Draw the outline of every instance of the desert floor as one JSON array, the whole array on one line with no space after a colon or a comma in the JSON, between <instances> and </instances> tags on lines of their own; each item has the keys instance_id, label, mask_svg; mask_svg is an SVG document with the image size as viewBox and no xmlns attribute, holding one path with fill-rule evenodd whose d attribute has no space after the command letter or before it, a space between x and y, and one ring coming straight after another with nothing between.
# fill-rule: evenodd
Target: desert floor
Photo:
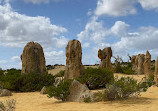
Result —
<instances>
[{"instance_id":1,"label":"desert floor","mask_svg":"<svg viewBox=\"0 0 158 111\"><path fill-rule=\"evenodd\" d=\"M87 103L69 102L62 102L57 100L53 98L48 98L47 95L41 95L40 92L21 93L13 93L13 96L9 97L2 97L1 96L0 101L4 101L12 99L15 99L16 101L16 111L158 111L158 87L153 86L149 88L147 92L143 93L141 93L141 96L137 98L131 98L127 100L117 101L111 101L92 103ZM126 76L131 76L139 81L145 76L141 75L128 75L116 74L114 75L119 77ZM60 71L56 69L55 71L58 72ZM61 70L63 67L58 68ZM54 70L50 71L53 72L53 71Z\"/></svg>"}]
</instances>

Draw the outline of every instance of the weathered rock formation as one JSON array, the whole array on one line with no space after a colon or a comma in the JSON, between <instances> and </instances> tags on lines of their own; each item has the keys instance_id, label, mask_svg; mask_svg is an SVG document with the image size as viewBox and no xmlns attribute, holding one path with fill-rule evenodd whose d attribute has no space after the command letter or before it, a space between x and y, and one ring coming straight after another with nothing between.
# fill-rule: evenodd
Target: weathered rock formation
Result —
<instances>
[{"instance_id":1,"label":"weathered rock formation","mask_svg":"<svg viewBox=\"0 0 158 111\"><path fill-rule=\"evenodd\" d=\"M64 77L65 81L67 79L74 79L78 77L84 73L84 66L82 64L82 60L81 62L82 58L82 52L81 43L77 40L70 40L67 45L66 50L66 58L67 56L66 61L65 73Z\"/></svg>"},{"instance_id":2,"label":"weathered rock formation","mask_svg":"<svg viewBox=\"0 0 158 111\"><path fill-rule=\"evenodd\" d=\"M45 85L41 90L40 93L41 94L46 94L47 93L47 89Z\"/></svg>"},{"instance_id":3,"label":"weathered rock formation","mask_svg":"<svg viewBox=\"0 0 158 111\"><path fill-rule=\"evenodd\" d=\"M151 74L151 54L147 51L145 56L144 67L144 74L147 76L145 77L149 77Z\"/></svg>"},{"instance_id":4,"label":"weathered rock formation","mask_svg":"<svg viewBox=\"0 0 158 111\"><path fill-rule=\"evenodd\" d=\"M91 91L90 91L86 85L82 84L76 80L74 80L70 86L69 89L70 93L68 97L67 96L67 101L76 102L83 102L84 100L84 98L89 97L93 96L92 95Z\"/></svg>"},{"instance_id":5,"label":"weathered rock formation","mask_svg":"<svg viewBox=\"0 0 158 111\"><path fill-rule=\"evenodd\" d=\"M143 54L138 54L136 57L137 70L137 74L144 74L144 67L145 55Z\"/></svg>"},{"instance_id":6,"label":"weathered rock formation","mask_svg":"<svg viewBox=\"0 0 158 111\"><path fill-rule=\"evenodd\" d=\"M0 97L7 96L12 96L12 94L9 90L5 89L1 89L0 92Z\"/></svg>"},{"instance_id":7,"label":"weathered rock formation","mask_svg":"<svg viewBox=\"0 0 158 111\"><path fill-rule=\"evenodd\" d=\"M111 47L107 47L107 48L102 49L104 50L99 49L98 53L98 57L101 59L101 63L100 63L99 67L104 68L110 68L110 70L112 66L111 63L112 52Z\"/></svg>"},{"instance_id":8,"label":"weathered rock formation","mask_svg":"<svg viewBox=\"0 0 158 111\"><path fill-rule=\"evenodd\" d=\"M39 44L35 42L29 42L24 48L22 56L21 54L22 66L22 74L31 73L44 74L46 71L45 59L43 51L43 49L40 44Z\"/></svg>"},{"instance_id":9,"label":"weathered rock formation","mask_svg":"<svg viewBox=\"0 0 158 111\"><path fill-rule=\"evenodd\" d=\"M132 56L131 60L132 66L132 70L136 71L137 70L136 57L137 56Z\"/></svg>"}]
</instances>

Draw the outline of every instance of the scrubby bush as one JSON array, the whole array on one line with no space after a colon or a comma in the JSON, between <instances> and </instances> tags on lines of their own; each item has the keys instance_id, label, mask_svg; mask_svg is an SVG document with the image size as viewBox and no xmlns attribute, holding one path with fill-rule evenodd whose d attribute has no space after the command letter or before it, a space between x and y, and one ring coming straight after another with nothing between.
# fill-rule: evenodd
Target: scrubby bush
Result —
<instances>
[{"instance_id":1,"label":"scrubby bush","mask_svg":"<svg viewBox=\"0 0 158 111\"><path fill-rule=\"evenodd\" d=\"M15 83L14 85L15 81L17 81L21 75L21 70L13 69L9 69L5 71L6 73L2 75L0 75L0 82L4 89L5 88L11 90L15 90Z\"/></svg>"},{"instance_id":2,"label":"scrubby bush","mask_svg":"<svg viewBox=\"0 0 158 111\"><path fill-rule=\"evenodd\" d=\"M106 85L106 89L102 92L96 93L97 94L96 96L98 97L95 97L99 99L96 99L102 101L109 100L116 100L125 99L131 96L138 96L140 92L139 87L139 83L138 85L137 81L132 78L128 77L123 77L119 79L117 77L114 82L115 83L109 84Z\"/></svg>"},{"instance_id":3,"label":"scrubby bush","mask_svg":"<svg viewBox=\"0 0 158 111\"><path fill-rule=\"evenodd\" d=\"M84 97L84 102L88 103L91 102L92 102L91 97L87 96L88 97Z\"/></svg>"},{"instance_id":4,"label":"scrubby bush","mask_svg":"<svg viewBox=\"0 0 158 111\"><path fill-rule=\"evenodd\" d=\"M21 74L21 70L19 69L11 68L13 69L8 69L7 71L7 75L12 75Z\"/></svg>"},{"instance_id":5,"label":"scrubby bush","mask_svg":"<svg viewBox=\"0 0 158 111\"><path fill-rule=\"evenodd\" d=\"M133 68L129 67L122 67L123 73L126 74L135 74L135 71L131 69Z\"/></svg>"},{"instance_id":6,"label":"scrubby bush","mask_svg":"<svg viewBox=\"0 0 158 111\"><path fill-rule=\"evenodd\" d=\"M70 93L69 90L69 88L72 82L72 80L68 80L64 81L61 81L58 86L52 86L47 88L47 93L49 98L53 97L59 100L66 101L67 98Z\"/></svg>"},{"instance_id":7,"label":"scrubby bush","mask_svg":"<svg viewBox=\"0 0 158 111\"><path fill-rule=\"evenodd\" d=\"M3 75L4 73L4 71L2 70L0 70L0 75Z\"/></svg>"},{"instance_id":8,"label":"scrubby bush","mask_svg":"<svg viewBox=\"0 0 158 111\"><path fill-rule=\"evenodd\" d=\"M103 91L99 91L93 94L93 100L94 102L98 102L107 100L107 99Z\"/></svg>"},{"instance_id":9,"label":"scrubby bush","mask_svg":"<svg viewBox=\"0 0 158 111\"><path fill-rule=\"evenodd\" d=\"M37 91L42 90L40 89L44 86L49 86L53 85L53 84L55 81L55 77L53 75L47 74L32 74L34 73L30 74L21 74L21 71L20 70L12 69L11 70L7 70L8 73L5 75L0 75L0 83L2 84L3 88L15 91L25 92L32 91Z\"/></svg>"},{"instance_id":10,"label":"scrubby bush","mask_svg":"<svg viewBox=\"0 0 158 111\"><path fill-rule=\"evenodd\" d=\"M139 86L142 92L143 90L144 92L147 91L148 88L155 84L154 77L154 75L150 75L152 76L149 76L149 78L143 78L141 82L140 81Z\"/></svg>"},{"instance_id":11,"label":"scrubby bush","mask_svg":"<svg viewBox=\"0 0 158 111\"><path fill-rule=\"evenodd\" d=\"M151 65L151 70L154 71L155 71L155 65L153 65L152 67Z\"/></svg>"},{"instance_id":12,"label":"scrubby bush","mask_svg":"<svg viewBox=\"0 0 158 111\"><path fill-rule=\"evenodd\" d=\"M54 84L55 80L54 76L50 74L46 74L38 75L40 74L35 74L31 73L33 74L25 74L19 77L20 78L16 80L14 84L15 84L15 90L18 91L24 92L35 91L39 91L41 90L43 86L52 86Z\"/></svg>"},{"instance_id":13,"label":"scrubby bush","mask_svg":"<svg viewBox=\"0 0 158 111\"><path fill-rule=\"evenodd\" d=\"M135 74L135 72L136 71L132 70L132 64L133 63L129 62L128 61L127 66L122 67L123 73L126 74Z\"/></svg>"},{"instance_id":14,"label":"scrubby bush","mask_svg":"<svg viewBox=\"0 0 158 111\"><path fill-rule=\"evenodd\" d=\"M88 84L86 85L90 88L88 89L96 89L100 88L105 87L106 84L112 82L114 78L113 72L107 69L101 68L96 69L98 68L87 68L86 70L85 68L85 73L78 78L77 80L82 83L84 84Z\"/></svg>"},{"instance_id":15,"label":"scrubby bush","mask_svg":"<svg viewBox=\"0 0 158 111\"><path fill-rule=\"evenodd\" d=\"M136 71L132 70L132 63L131 62L127 62L125 65L125 62L123 62L122 58L118 56L113 58L115 58L114 72L117 73L131 74L135 74L135 72Z\"/></svg>"},{"instance_id":16,"label":"scrubby bush","mask_svg":"<svg viewBox=\"0 0 158 111\"><path fill-rule=\"evenodd\" d=\"M5 102L0 102L0 111L15 111L16 100L12 99L13 100L8 100L4 103Z\"/></svg>"},{"instance_id":17,"label":"scrubby bush","mask_svg":"<svg viewBox=\"0 0 158 111\"><path fill-rule=\"evenodd\" d=\"M139 94L139 86L137 82L137 81L132 78L128 77L123 77L117 80L115 80L114 85L120 89L119 92L121 94L117 94L119 95L119 98L128 98L130 95L137 94L135 95Z\"/></svg>"},{"instance_id":18,"label":"scrubby bush","mask_svg":"<svg viewBox=\"0 0 158 111\"><path fill-rule=\"evenodd\" d=\"M55 77L64 77L65 71L66 70L61 70L60 72L55 75Z\"/></svg>"},{"instance_id":19,"label":"scrubby bush","mask_svg":"<svg viewBox=\"0 0 158 111\"><path fill-rule=\"evenodd\" d=\"M118 56L116 57L113 56L114 60L115 58L114 71L116 73L123 73L123 71L121 65L123 62L122 58Z\"/></svg>"}]
</instances>

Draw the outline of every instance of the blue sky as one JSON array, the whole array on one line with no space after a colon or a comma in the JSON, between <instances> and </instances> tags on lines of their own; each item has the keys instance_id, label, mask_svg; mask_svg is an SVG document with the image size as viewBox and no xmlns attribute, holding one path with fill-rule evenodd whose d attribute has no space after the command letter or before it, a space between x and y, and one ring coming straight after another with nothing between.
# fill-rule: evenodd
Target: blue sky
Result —
<instances>
[{"instance_id":1,"label":"blue sky","mask_svg":"<svg viewBox=\"0 0 158 111\"><path fill-rule=\"evenodd\" d=\"M0 0L0 53L1 51L0 60L0 65L3 69L12 68L21 68L21 63L20 56L26 43L30 41L35 41L41 44L44 50L46 60L46 64L66 64L65 48L69 40L73 39L77 39L81 41L83 53L82 60L83 64L94 64L99 61L97 51L111 45L113 52L113 57L118 55L122 57L124 61L128 60L127 54L134 55L141 53L145 54L147 49L152 55L152 59L156 59L158 55L158 21L158 0Z\"/></svg>"}]
</instances>

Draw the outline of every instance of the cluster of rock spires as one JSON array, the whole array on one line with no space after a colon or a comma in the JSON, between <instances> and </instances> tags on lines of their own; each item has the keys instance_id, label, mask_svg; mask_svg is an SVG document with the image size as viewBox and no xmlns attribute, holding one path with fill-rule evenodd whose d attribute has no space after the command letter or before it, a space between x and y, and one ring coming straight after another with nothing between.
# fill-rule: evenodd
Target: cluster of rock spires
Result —
<instances>
[{"instance_id":1,"label":"cluster of rock spires","mask_svg":"<svg viewBox=\"0 0 158 111\"><path fill-rule=\"evenodd\" d=\"M45 59L42 46L39 44L35 42L29 42L24 48L22 56L21 54L22 66L22 74L30 73L34 73L43 74L46 72L46 68ZM82 50L81 43L77 40L70 40L67 45L66 50L66 63L64 79L66 80L69 79L75 79L81 75L84 74L84 67L82 64ZM132 65L132 69L136 71L138 75L139 74L144 74L149 77L151 73L151 56L149 52L147 50L146 55L142 54L139 54L131 58ZM74 80L71 85L70 88L70 94L68 98L68 101L83 101L83 98L87 96L91 96L93 95L86 85L84 85L75 80ZM100 48L98 51L98 56L101 60L100 66L98 67L111 69L112 67L111 63L112 51L111 47L107 47L102 50ZM157 77L158 63L158 57L155 66L155 76L157 81L158 81ZM43 87L42 91L41 89L41 94L45 94L46 92L46 87Z\"/></svg>"},{"instance_id":2,"label":"cluster of rock spires","mask_svg":"<svg viewBox=\"0 0 158 111\"><path fill-rule=\"evenodd\" d=\"M146 53L146 55L142 54L138 54L138 55L132 57L131 59L132 65L132 69L136 71L137 74L145 74L147 78L148 77L151 75L151 55L148 50Z\"/></svg>"},{"instance_id":3,"label":"cluster of rock spires","mask_svg":"<svg viewBox=\"0 0 158 111\"><path fill-rule=\"evenodd\" d=\"M22 74L30 73L34 73L43 74L46 72L46 68L45 59L42 46L39 44L35 42L28 42L24 48L23 53L21 56L22 64ZM74 79L78 77L84 73L84 67L82 64L82 50L81 43L77 40L70 40L67 45L66 50L66 64L64 80L70 79ZM137 74L144 74L144 72L146 76L149 76L151 73L151 56L149 52L147 50L146 55L142 54L139 54L131 58L132 65L132 69L136 71ZM102 50L100 48L98 51L98 56L101 60L100 66L98 67L111 69L112 67L111 63L112 51L111 47L107 47Z\"/></svg>"}]
</instances>

